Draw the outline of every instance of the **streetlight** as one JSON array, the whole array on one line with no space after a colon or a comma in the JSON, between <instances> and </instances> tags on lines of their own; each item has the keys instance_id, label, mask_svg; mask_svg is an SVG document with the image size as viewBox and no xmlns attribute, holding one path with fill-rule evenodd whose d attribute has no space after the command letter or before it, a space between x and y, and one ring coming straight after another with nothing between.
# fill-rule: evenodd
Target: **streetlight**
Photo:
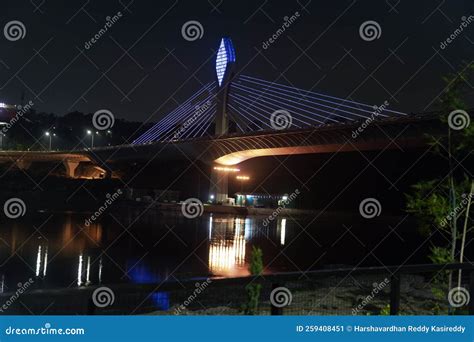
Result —
<instances>
[{"instance_id":1,"label":"streetlight","mask_svg":"<svg viewBox=\"0 0 474 342\"><path fill-rule=\"evenodd\" d=\"M92 131L91 130L87 130L87 134L90 135L91 135L91 148L95 147L94 146L94 135ZM99 132L96 131L95 134L99 135Z\"/></svg>"},{"instance_id":2,"label":"streetlight","mask_svg":"<svg viewBox=\"0 0 474 342\"><path fill-rule=\"evenodd\" d=\"M110 142L112 138L112 132L111 130L107 130L106 133L107 136L109 136L108 142L108 146L112 145L111 144Z\"/></svg>"},{"instance_id":3,"label":"streetlight","mask_svg":"<svg viewBox=\"0 0 474 342\"><path fill-rule=\"evenodd\" d=\"M45 131L45 136L49 137L49 150L52 150L52 137L57 135L55 133L51 134L48 130L46 133Z\"/></svg>"}]
</instances>

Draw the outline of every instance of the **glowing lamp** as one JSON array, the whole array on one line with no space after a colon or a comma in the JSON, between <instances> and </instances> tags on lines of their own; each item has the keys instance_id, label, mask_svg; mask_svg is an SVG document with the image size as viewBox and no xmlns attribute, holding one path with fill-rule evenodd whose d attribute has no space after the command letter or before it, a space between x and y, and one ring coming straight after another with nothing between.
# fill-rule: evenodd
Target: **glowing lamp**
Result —
<instances>
[{"instance_id":1,"label":"glowing lamp","mask_svg":"<svg viewBox=\"0 0 474 342\"><path fill-rule=\"evenodd\" d=\"M216 166L215 168L214 166L214 170L218 171L227 172L238 172L241 170L237 168L227 167Z\"/></svg>"}]
</instances>

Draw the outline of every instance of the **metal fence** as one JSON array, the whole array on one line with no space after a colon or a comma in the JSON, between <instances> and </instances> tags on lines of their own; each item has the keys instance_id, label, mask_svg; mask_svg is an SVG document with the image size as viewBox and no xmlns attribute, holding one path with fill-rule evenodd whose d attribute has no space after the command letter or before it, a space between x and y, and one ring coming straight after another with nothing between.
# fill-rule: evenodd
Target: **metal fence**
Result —
<instances>
[{"instance_id":1,"label":"metal fence","mask_svg":"<svg viewBox=\"0 0 474 342\"><path fill-rule=\"evenodd\" d=\"M0 295L0 314L16 315L65 314L144 314L167 315L243 315L250 302L248 293L252 289L259 288L259 295L254 297L256 305L250 314L260 315L393 315L474 314L474 263L463 264L421 265L321 270L303 273L285 273L251 277L224 279L199 279L140 285L127 284L96 286L52 290L48 289L28 289L21 293L4 293ZM462 270L460 285L457 277ZM450 274L453 280L449 289Z\"/></svg>"}]
</instances>

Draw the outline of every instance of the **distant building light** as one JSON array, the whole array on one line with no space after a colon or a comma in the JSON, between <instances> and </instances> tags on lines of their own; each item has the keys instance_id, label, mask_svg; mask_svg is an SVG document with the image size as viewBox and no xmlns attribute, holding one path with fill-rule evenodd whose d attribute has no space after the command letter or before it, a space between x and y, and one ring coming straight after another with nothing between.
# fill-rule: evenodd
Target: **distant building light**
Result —
<instances>
[{"instance_id":1,"label":"distant building light","mask_svg":"<svg viewBox=\"0 0 474 342\"><path fill-rule=\"evenodd\" d=\"M241 180L248 180L251 178L248 176L242 176L238 175L240 176L236 176L236 179Z\"/></svg>"},{"instance_id":2,"label":"distant building light","mask_svg":"<svg viewBox=\"0 0 474 342\"><path fill-rule=\"evenodd\" d=\"M246 198L250 199L254 197L253 195L246 195Z\"/></svg>"},{"instance_id":3,"label":"distant building light","mask_svg":"<svg viewBox=\"0 0 474 342\"><path fill-rule=\"evenodd\" d=\"M237 168L225 167L216 166L215 168L214 166L214 170L218 171L229 172L238 172L241 170Z\"/></svg>"},{"instance_id":4,"label":"distant building light","mask_svg":"<svg viewBox=\"0 0 474 342\"><path fill-rule=\"evenodd\" d=\"M16 107L15 105L11 105L4 103L0 103L0 108L10 109L14 109Z\"/></svg>"},{"instance_id":5,"label":"distant building light","mask_svg":"<svg viewBox=\"0 0 474 342\"><path fill-rule=\"evenodd\" d=\"M216 197L212 194L210 196L211 201L212 200Z\"/></svg>"},{"instance_id":6,"label":"distant building light","mask_svg":"<svg viewBox=\"0 0 474 342\"><path fill-rule=\"evenodd\" d=\"M288 199L288 195L287 197L286 195L282 197L283 202L284 201L287 201Z\"/></svg>"}]
</instances>

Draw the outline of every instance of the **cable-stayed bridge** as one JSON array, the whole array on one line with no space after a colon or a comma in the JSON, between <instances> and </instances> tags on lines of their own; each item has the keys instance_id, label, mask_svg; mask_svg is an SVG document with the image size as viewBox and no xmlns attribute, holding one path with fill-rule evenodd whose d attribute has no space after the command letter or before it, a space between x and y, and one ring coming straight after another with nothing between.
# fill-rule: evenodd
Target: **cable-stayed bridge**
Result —
<instances>
[{"instance_id":1,"label":"cable-stayed bridge","mask_svg":"<svg viewBox=\"0 0 474 342\"><path fill-rule=\"evenodd\" d=\"M389 108L390 104L385 100L382 105L367 104L282 84L243 74L234 75L235 53L231 40L223 37L216 58L216 81L206 84L177 108L167 115L150 129L133 141L133 145L147 149L146 145L155 145L172 144L188 157L207 160L215 164L226 165L234 165L251 158L263 156L329 152L339 150L354 150L381 149L390 145L390 137L395 135L387 133L383 129L391 131L398 125L416 121L413 116ZM211 192L219 202L227 199L227 175L212 171ZM402 145L416 145L423 132L416 129L409 135L405 133ZM385 135L380 138L380 130ZM203 144L203 138L208 140Z\"/></svg>"},{"instance_id":2,"label":"cable-stayed bridge","mask_svg":"<svg viewBox=\"0 0 474 342\"><path fill-rule=\"evenodd\" d=\"M393 110L388 102L382 100L380 104L368 104L274 82L241 73L234 74L235 52L230 38L223 38L216 56L216 80L203 85L199 90L147 131L136 138L131 145L124 145L78 151L54 153L40 152L16 152L0 153L0 161L13 161L21 168L26 168L34 162L63 159L68 176L75 177L77 166L85 161L93 164L110 174L114 164L122 162L183 159L192 161L200 160L213 165L231 166L254 157L267 156L363 150L380 150L393 148L421 146L424 133L445 130L439 123L437 115L421 114L408 114ZM227 199L227 174L212 171L210 193L214 194L218 202Z\"/></svg>"},{"instance_id":3,"label":"cable-stayed bridge","mask_svg":"<svg viewBox=\"0 0 474 342\"><path fill-rule=\"evenodd\" d=\"M403 118L409 115L388 108L389 104L371 105L288 86L245 75L240 75L229 82L228 89L218 88L217 83L210 83L205 85L176 109L170 113L150 129L135 140L133 144L143 144L159 142L172 142L207 137L214 137L220 135L215 132L215 122L217 113L224 116L227 123L227 128L223 135L258 133L262 132L318 128L340 124L358 124L365 126L388 119ZM225 108L219 108L219 103L220 92L226 93Z\"/></svg>"}]
</instances>

